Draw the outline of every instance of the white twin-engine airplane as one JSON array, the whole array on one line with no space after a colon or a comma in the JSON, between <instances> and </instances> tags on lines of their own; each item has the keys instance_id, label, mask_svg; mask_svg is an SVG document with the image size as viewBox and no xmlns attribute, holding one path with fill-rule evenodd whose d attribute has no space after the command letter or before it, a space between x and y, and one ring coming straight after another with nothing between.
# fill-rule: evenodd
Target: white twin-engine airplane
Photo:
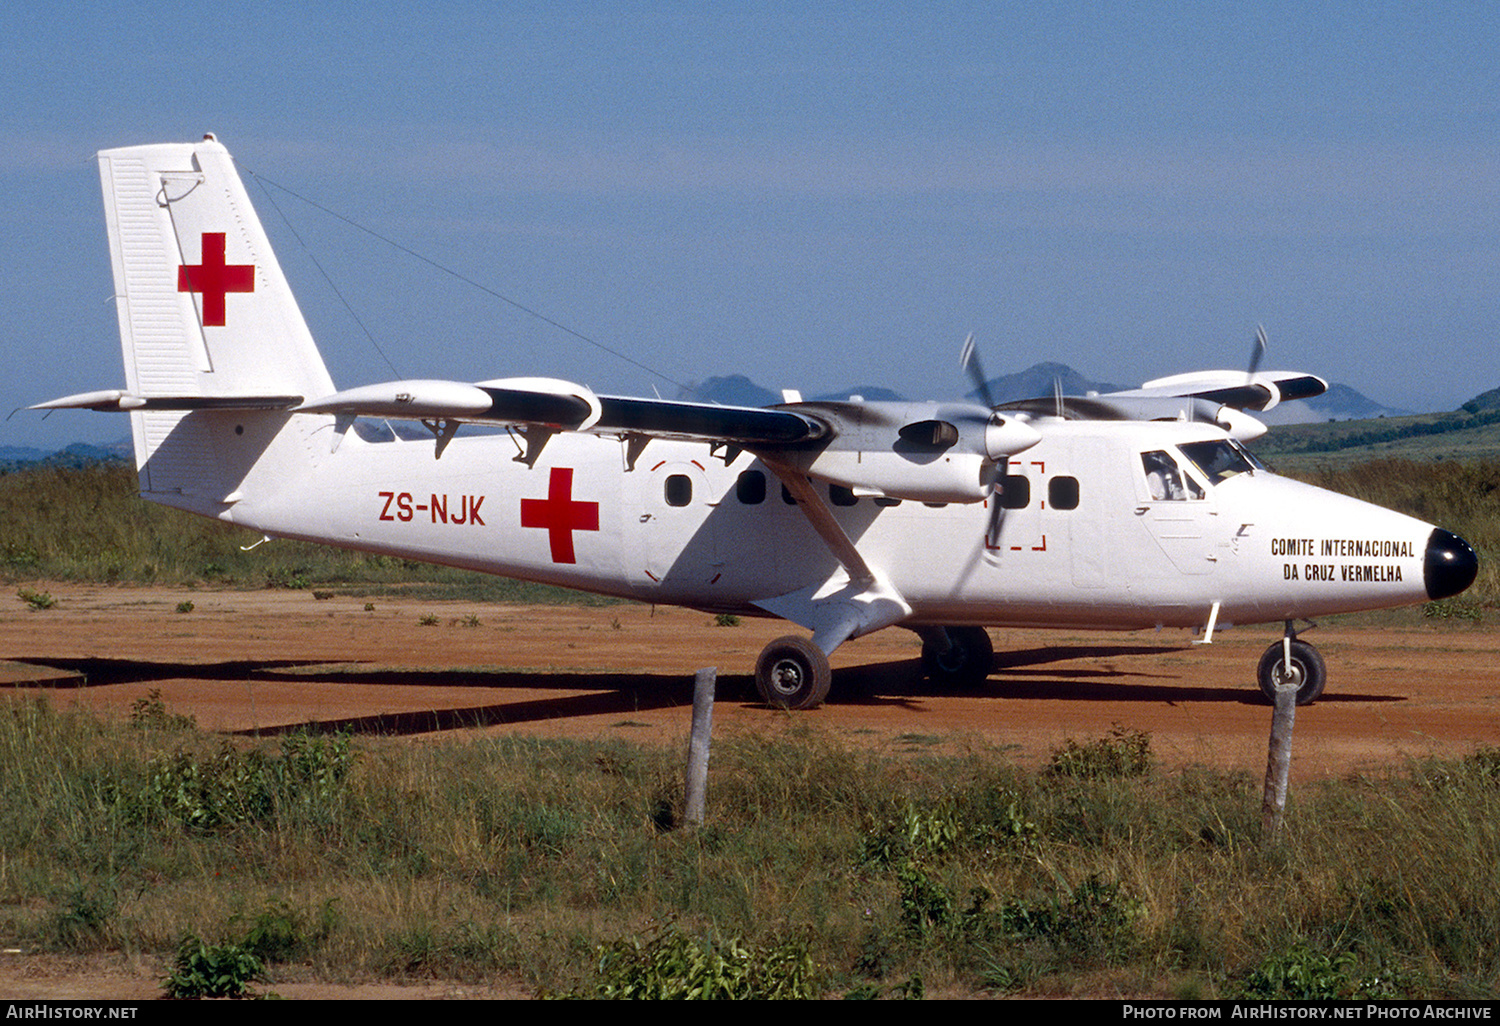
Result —
<instances>
[{"instance_id":1,"label":"white twin-engine airplane","mask_svg":"<svg viewBox=\"0 0 1500 1026\"><path fill-rule=\"evenodd\" d=\"M980 682L993 668L988 627L1133 629L1164 626L1201 628L1206 642L1225 625L1282 622L1286 629L1260 661L1258 683L1268 694L1290 681L1305 704L1324 689L1323 660L1292 628L1298 619L1440 599L1466 590L1478 572L1475 550L1448 530L1272 474L1242 444L1266 429L1245 411L1324 392L1325 381L1291 372L1223 371L1180 375L1120 393L1011 402L805 402L791 392L781 406L754 408L606 396L561 380L525 377L476 382L405 380L338 391L332 382L226 149L210 135L201 142L112 149L99 155L127 387L72 396L34 406L129 412L142 497L261 532L699 610L782 617L812 632L774 640L759 656L755 680L766 703L795 710L819 705L830 691L829 655L845 641L894 625L920 634L925 672L949 684ZM420 420L432 441L400 440L384 420ZM464 423L504 426L504 433L455 434Z\"/></svg>"}]
</instances>

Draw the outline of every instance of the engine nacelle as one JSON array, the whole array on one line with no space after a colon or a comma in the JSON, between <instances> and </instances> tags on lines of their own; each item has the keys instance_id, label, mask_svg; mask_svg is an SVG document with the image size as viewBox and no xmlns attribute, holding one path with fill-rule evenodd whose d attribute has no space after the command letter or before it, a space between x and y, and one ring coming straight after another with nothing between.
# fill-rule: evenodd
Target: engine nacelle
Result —
<instances>
[{"instance_id":1,"label":"engine nacelle","mask_svg":"<svg viewBox=\"0 0 1500 1026\"><path fill-rule=\"evenodd\" d=\"M1021 417L1002 415L973 403L824 401L795 404L787 407L831 426L834 438L821 449L787 453L785 458L812 478L848 488L857 496L886 497L936 503L976 503L992 494L1003 461L1039 442L1041 435Z\"/></svg>"},{"instance_id":2,"label":"engine nacelle","mask_svg":"<svg viewBox=\"0 0 1500 1026\"><path fill-rule=\"evenodd\" d=\"M884 497L936 503L975 503L990 497L999 469L995 462L979 455L960 451L926 454L919 458L907 453L836 450L826 450L815 454L795 454L789 461L813 479L848 488L856 496Z\"/></svg>"}]
</instances>

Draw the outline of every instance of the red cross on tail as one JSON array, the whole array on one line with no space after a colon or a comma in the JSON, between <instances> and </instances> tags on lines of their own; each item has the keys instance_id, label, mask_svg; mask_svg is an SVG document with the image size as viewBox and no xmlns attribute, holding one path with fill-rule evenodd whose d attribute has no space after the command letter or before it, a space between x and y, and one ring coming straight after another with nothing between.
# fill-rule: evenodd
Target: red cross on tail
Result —
<instances>
[{"instance_id":1,"label":"red cross on tail","mask_svg":"<svg viewBox=\"0 0 1500 1026\"><path fill-rule=\"evenodd\" d=\"M575 564L576 560L572 531L599 531L599 504L595 502L579 502L572 499L573 468L552 468L550 472L548 497L544 499L521 499L521 526L528 528L544 528L548 531L551 554L554 563Z\"/></svg>"},{"instance_id":2,"label":"red cross on tail","mask_svg":"<svg viewBox=\"0 0 1500 1026\"><path fill-rule=\"evenodd\" d=\"M205 326L224 326L226 322L226 294L230 292L248 293L254 291L254 265L226 265L226 233L203 233L201 239L201 264L193 266L184 265L179 267L178 292L197 292L202 294L202 321Z\"/></svg>"}]
</instances>

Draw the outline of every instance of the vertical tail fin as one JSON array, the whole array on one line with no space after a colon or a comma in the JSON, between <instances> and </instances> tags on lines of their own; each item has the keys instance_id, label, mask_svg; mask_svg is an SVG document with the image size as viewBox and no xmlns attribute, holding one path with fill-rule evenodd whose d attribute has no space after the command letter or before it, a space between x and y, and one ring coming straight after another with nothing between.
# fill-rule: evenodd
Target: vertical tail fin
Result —
<instances>
[{"instance_id":1,"label":"vertical tail fin","mask_svg":"<svg viewBox=\"0 0 1500 1026\"><path fill-rule=\"evenodd\" d=\"M228 468L216 448L216 410L284 407L334 392L333 385L227 150L210 135L199 143L154 145L102 151L99 161L119 318L136 456L144 492L185 493L200 485L244 472L244 446ZM285 424L285 415L261 412L259 418L276 418L275 430ZM276 431L264 422L255 433L268 440Z\"/></svg>"}]
</instances>

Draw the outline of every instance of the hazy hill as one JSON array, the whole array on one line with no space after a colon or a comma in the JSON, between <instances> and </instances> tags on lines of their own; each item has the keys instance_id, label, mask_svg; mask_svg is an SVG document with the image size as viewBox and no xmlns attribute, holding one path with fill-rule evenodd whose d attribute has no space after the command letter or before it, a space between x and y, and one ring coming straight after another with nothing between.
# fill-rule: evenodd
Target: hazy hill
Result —
<instances>
[{"instance_id":1,"label":"hazy hill","mask_svg":"<svg viewBox=\"0 0 1500 1026\"><path fill-rule=\"evenodd\" d=\"M104 462L110 462L130 459L133 455L133 446L129 438L105 445L76 442L52 453L29 447L0 447L0 473L40 464L76 468Z\"/></svg>"},{"instance_id":2,"label":"hazy hill","mask_svg":"<svg viewBox=\"0 0 1500 1026\"><path fill-rule=\"evenodd\" d=\"M1315 465L1341 466L1385 458L1419 460L1495 459L1500 456L1500 405L1471 411L1466 408L1446 413L1277 426L1251 446L1256 453L1284 468Z\"/></svg>"},{"instance_id":3,"label":"hazy hill","mask_svg":"<svg viewBox=\"0 0 1500 1026\"><path fill-rule=\"evenodd\" d=\"M1346 385L1332 383L1325 394L1309 400L1297 400L1280 404L1264 415L1256 415L1269 425L1280 425L1411 416L1415 415L1414 411L1384 406Z\"/></svg>"},{"instance_id":4,"label":"hazy hill","mask_svg":"<svg viewBox=\"0 0 1500 1026\"><path fill-rule=\"evenodd\" d=\"M993 400L996 404L1034 398L1053 396L1059 383L1064 395L1083 395L1089 392L1104 392L1119 391L1131 386L1125 386L1093 380L1064 364L1052 362L1041 362L1019 372L990 378L987 383ZM976 391L968 393L968 398L979 399Z\"/></svg>"},{"instance_id":5,"label":"hazy hill","mask_svg":"<svg viewBox=\"0 0 1500 1026\"><path fill-rule=\"evenodd\" d=\"M1044 361L1019 372L991 377L987 384L996 403L1051 396L1059 383L1065 395L1083 395L1093 392L1105 393L1135 387L1092 379L1068 365ZM1384 406L1344 384L1332 384L1326 394L1313 399L1283 403L1262 418L1269 424L1278 425L1410 416L1412 411ZM697 401L746 406L769 406L782 402L780 393L739 374L710 378L699 384L690 398ZM890 388L866 384L804 396L810 400L842 400L856 394L870 401L899 400L910 397ZM1500 388L1486 395L1493 404L1500 405ZM978 392L969 392L964 398L978 400ZM922 396L929 399L950 398L941 396ZM959 398L957 389L951 398Z\"/></svg>"},{"instance_id":6,"label":"hazy hill","mask_svg":"<svg viewBox=\"0 0 1500 1026\"><path fill-rule=\"evenodd\" d=\"M710 378L698 384L691 395L681 397L690 401L717 403L729 405L760 407L777 404L782 401L780 394L752 381L745 375L737 375Z\"/></svg>"},{"instance_id":7,"label":"hazy hill","mask_svg":"<svg viewBox=\"0 0 1500 1026\"><path fill-rule=\"evenodd\" d=\"M686 397L692 401L758 407L778 404L783 401L780 393L755 383L742 374L710 378L696 386L692 394ZM906 397L886 387L871 385L859 385L848 389L803 396L810 401L843 401L856 394L869 401L899 401Z\"/></svg>"},{"instance_id":8,"label":"hazy hill","mask_svg":"<svg viewBox=\"0 0 1500 1026\"><path fill-rule=\"evenodd\" d=\"M1476 414L1486 410L1500 409L1500 386L1481 394L1463 404L1461 408L1465 411Z\"/></svg>"}]
</instances>

